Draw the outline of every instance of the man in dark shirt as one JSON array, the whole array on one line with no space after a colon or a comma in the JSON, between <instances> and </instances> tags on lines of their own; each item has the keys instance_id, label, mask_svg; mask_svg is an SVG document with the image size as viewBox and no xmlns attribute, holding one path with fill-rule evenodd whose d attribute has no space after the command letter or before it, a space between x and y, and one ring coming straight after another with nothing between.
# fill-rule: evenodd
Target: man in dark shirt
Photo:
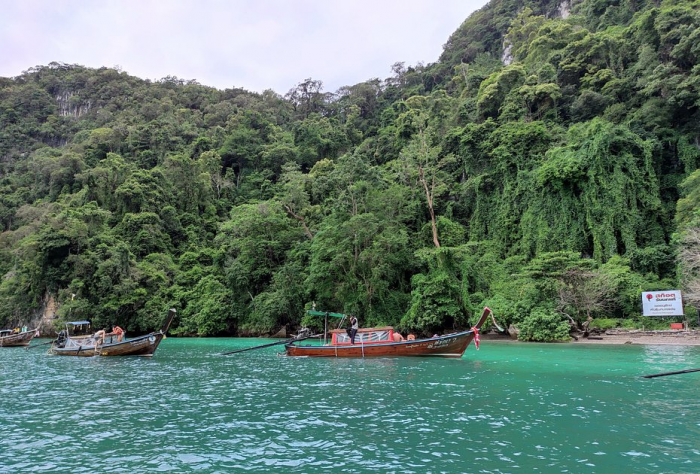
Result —
<instances>
[{"instance_id":1,"label":"man in dark shirt","mask_svg":"<svg viewBox=\"0 0 700 474\"><path fill-rule=\"evenodd\" d=\"M355 338L356 335L359 327L358 320L355 315L351 315L350 318L350 328L349 332L351 343L352 344L354 344Z\"/></svg>"}]
</instances>

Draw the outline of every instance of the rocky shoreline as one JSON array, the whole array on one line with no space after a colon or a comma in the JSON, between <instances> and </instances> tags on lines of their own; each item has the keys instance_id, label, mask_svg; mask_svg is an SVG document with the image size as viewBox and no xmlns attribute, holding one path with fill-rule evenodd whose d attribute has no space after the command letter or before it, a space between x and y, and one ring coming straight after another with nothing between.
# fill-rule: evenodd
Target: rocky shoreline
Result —
<instances>
[{"instance_id":1,"label":"rocky shoreline","mask_svg":"<svg viewBox=\"0 0 700 474\"><path fill-rule=\"evenodd\" d=\"M615 345L626 344L649 345L669 345L700 346L700 331L696 330L669 330L657 331L623 330L616 329L607 331L600 333L593 334L585 338L578 334L578 339L572 339L570 343L575 344L610 344ZM490 341L517 342L507 336L496 334L483 334L483 338Z\"/></svg>"},{"instance_id":2,"label":"rocky shoreline","mask_svg":"<svg viewBox=\"0 0 700 474\"><path fill-rule=\"evenodd\" d=\"M691 346L700 345L700 331L694 330L664 330L658 331L626 330L608 330L603 333L598 335L593 335L587 338L579 337L577 341L573 341L573 343L582 344L634 344L657 345L680 345Z\"/></svg>"}]
</instances>

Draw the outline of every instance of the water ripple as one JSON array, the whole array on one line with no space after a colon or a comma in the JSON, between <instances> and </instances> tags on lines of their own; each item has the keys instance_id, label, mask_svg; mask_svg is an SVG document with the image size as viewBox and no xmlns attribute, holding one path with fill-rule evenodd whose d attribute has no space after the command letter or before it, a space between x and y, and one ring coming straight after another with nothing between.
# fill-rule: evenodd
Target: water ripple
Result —
<instances>
[{"instance_id":1,"label":"water ripple","mask_svg":"<svg viewBox=\"0 0 700 474\"><path fill-rule=\"evenodd\" d=\"M460 360L412 359L298 359L275 356L273 348L226 357L217 353L255 344L241 339L184 340L168 338L153 359L51 357L42 352L8 349L0 350L0 452L4 453L0 472L128 472L140 470L167 472L297 471L306 472L503 472L526 471L597 472L689 472L689 466L700 461L700 453L693 441L700 436L700 426L693 416L700 406L696 397L700 377L685 376L648 380L638 378L643 373L665 371L678 364L697 365L699 349L674 347L594 347L582 353L581 346L490 344Z\"/></svg>"}]
</instances>

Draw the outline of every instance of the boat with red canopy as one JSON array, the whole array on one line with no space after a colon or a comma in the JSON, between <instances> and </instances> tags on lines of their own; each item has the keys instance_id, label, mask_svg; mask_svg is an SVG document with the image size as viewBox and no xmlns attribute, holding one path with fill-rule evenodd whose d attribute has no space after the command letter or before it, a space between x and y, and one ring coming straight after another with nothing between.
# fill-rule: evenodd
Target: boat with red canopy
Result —
<instances>
[{"instance_id":1,"label":"boat with red canopy","mask_svg":"<svg viewBox=\"0 0 700 474\"><path fill-rule=\"evenodd\" d=\"M390 326L378 328L366 328L358 330L353 345L345 330L337 329L329 331L332 337L330 343L319 345L299 345L292 341L285 345L286 355L290 356L317 357L393 357L414 356L460 358L470 343L474 340L478 350L479 336L479 331L491 313L489 308L485 307L479 320L475 326L468 330L425 339L394 341L394 329ZM341 314L309 311L310 314L340 317L345 316Z\"/></svg>"}]
</instances>

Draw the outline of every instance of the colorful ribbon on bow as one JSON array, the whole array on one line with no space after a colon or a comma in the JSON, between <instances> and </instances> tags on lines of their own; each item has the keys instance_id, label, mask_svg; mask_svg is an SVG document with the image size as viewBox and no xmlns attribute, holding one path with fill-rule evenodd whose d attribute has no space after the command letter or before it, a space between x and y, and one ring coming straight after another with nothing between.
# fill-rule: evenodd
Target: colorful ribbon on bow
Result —
<instances>
[{"instance_id":1,"label":"colorful ribbon on bow","mask_svg":"<svg viewBox=\"0 0 700 474\"><path fill-rule=\"evenodd\" d=\"M476 349L479 350L480 337L479 336L479 330L477 327L473 327L471 328L474 333L474 341Z\"/></svg>"}]
</instances>

